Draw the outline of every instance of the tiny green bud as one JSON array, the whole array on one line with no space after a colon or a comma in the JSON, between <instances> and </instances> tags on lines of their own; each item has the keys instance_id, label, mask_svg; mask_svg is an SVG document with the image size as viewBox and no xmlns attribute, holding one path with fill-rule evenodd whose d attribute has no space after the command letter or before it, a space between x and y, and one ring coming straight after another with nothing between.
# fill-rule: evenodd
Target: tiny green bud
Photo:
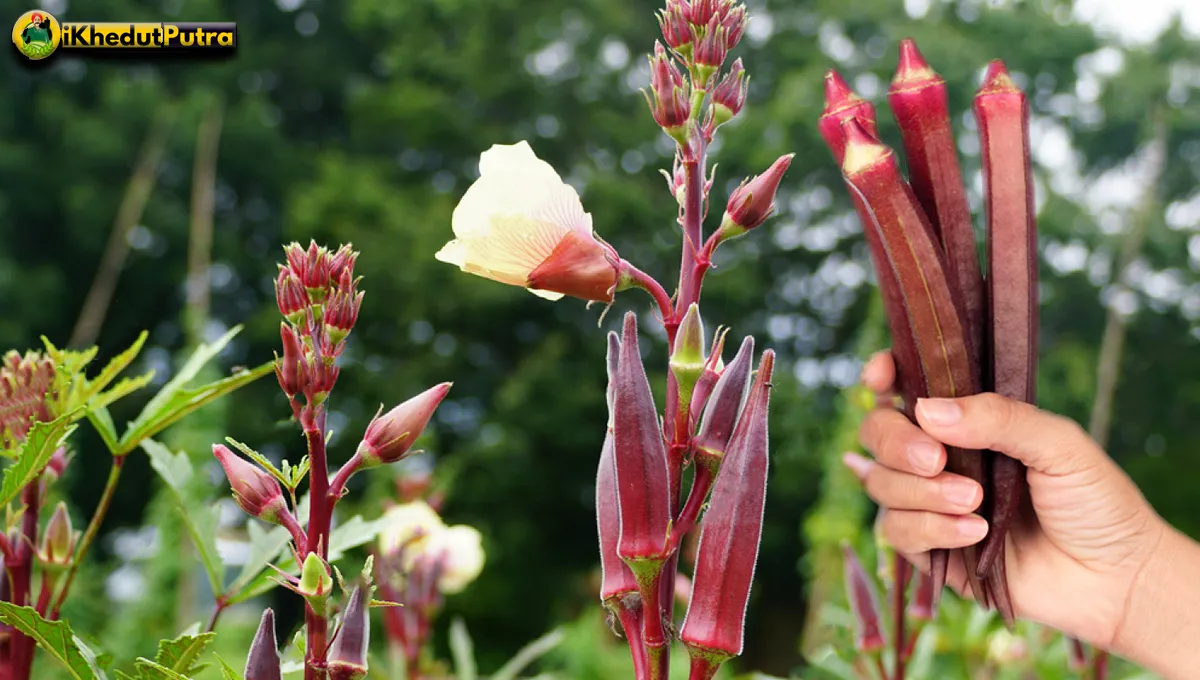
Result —
<instances>
[{"instance_id":1,"label":"tiny green bud","mask_svg":"<svg viewBox=\"0 0 1200 680\"><path fill-rule=\"evenodd\" d=\"M56 508L44 531L41 545L38 553L38 557L42 564L48 567L64 567L70 563L76 540L76 533L73 529L65 503L60 502Z\"/></svg>"},{"instance_id":2,"label":"tiny green bud","mask_svg":"<svg viewBox=\"0 0 1200 680\"><path fill-rule=\"evenodd\" d=\"M703 372L705 367L703 322L697 304L692 302L678 328L670 361L670 367L678 382L680 399L685 407L689 407L693 388Z\"/></svg>"},{"instance_id":3,"label":"tiny green bud","mask_svg":"<svg viewBox=\"0 0 1200 680\"><path fill-rule=\"evenodd\" d=\"M315 612L324 612L325 602L332 589L333 581L328 565L315 553L309 553L302 566L301 579L296 591L307 599Z\"/></svg>"}]
</instances>

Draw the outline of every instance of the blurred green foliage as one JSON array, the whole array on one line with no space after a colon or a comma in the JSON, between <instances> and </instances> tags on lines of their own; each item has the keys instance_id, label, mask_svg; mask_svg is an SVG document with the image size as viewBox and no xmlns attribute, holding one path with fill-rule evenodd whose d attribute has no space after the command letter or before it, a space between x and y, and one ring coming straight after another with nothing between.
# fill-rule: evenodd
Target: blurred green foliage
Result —
<instances>
[{"instance_id":1,"label":"blurred green foliage","mask_svg":"<svg viewBox=\"0 0 1200 680\"><path fill-rule=\"evenodd\" d=\"M219 100L226 109L219 154L212 267L212 310L205 337L244 322L248 329L222 358L230 366L270 359L278 342L271 281L282 242L354 242L367 296L329 416L333 463L347 459L379 403L391 405L440 380L455 381L427 443L451 492L444 514L481 528L489 567L469 590L447 606L468 621L485 672L557 623L574 619L589 642L602 638L591 575L596 560L591 484L604 425L602 329L597 324L600 310L570 301L550 304L521 291L461 274L431 255L450 237L450 211L475 174L478 154L492 144L523 140L578 185L597 231L643 270L669 282L678 266L674 205L657 171L670 165L670 147L637 93L657 30L651 0L247 0L45 2L60 20L233 20L240 26L236 58L206 62L56 57L35 70L13 55L0 65L0 89L13 104L0 110L0 348L33 346L39 333L65 343L79 315L145 134L164 105L178 107L144 215L127 236L129 249L99 340L104 359L150 329L143 365L168 378L172 357L192 342L182 320L194 141L204 109ZM835 396L856 378L858 356L885 342L859 342L872 290L868 263L837 169L816 136L823 72L833 65L879 106L884 139L899 141L883 102L897 43L905 35L948 80L973 201L980 205L970 98L987 60L1003 57L1034 103L1034 145L1042 201L1042 405L1086 422L1095 388L1097 350L1107 302L1131 313L1109 448L1163 514L1192 535L1200 535L1189 475L1200 466L1200 87L1197 43L1172 26L1153 46L1123 49L1071 19L1069 4L1058 0L986 3L978 0L751 2L752 28L739 51L751 75L750 101L742 118L722 129L713 207L719 208L735 183L788 151L798 151L778 201L780 214L719 256L704 297L709 324L755 334L781 354L773 416L772 479L743 667L782 676L801 665L809 542L835 540L823 526L799 527L822 493L846 494L844 481L830 485L855 420ZM1114 286L1112 264L1130 209L1114 200L1121 192L1100 179L1129 165L1150 134L1148 111L1162 110L1167 131L1167 163L1157 184L1148 239L1127 286ZM222 432L267 454L299 460L302 446L278 390L266 379L238 393L225 407ZM120 631L121 654L149 654L159 635L178 631L105 629L119 615L136 611L154 621L170 622L172 603L107 603L99 564L88 568L90 599L75 606L81 630L102 640ZM139 527L156 481L143 455L133 456L106 529ZM108 456L88 438L67 476L73 500L84 510L95 506ZM346 510L374 513L391 488L385 474L354 479L350 489L363 502ZM861 525L866 507L829 499L822 502L821 523ZM599 325L609 329L622 310L649 311L647 299L625 294ZM665 365L663 342L648 343L652 384L661 385ZM96 558L119 565L114 543L99 543ZM0 0L0 16L16 16L28 7ZM275 602L295 622L296 603ZM841 579L826 571L821 593Z\"/></svg>"}]
</instances>

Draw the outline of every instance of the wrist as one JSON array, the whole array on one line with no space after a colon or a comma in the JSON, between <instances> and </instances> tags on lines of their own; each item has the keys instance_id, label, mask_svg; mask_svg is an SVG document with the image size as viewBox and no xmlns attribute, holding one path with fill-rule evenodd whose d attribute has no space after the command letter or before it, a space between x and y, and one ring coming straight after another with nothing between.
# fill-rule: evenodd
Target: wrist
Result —
<instances>
[{"instance_id":1,"label":"wrist","mask_svg":"<svg viewBox=\"0 0 1200 680\"><path fill-rule=\"evenodd\" d=\"M1195 643L1200 637L1200 580L1195 577L1200 571L1200 545L1159 519L1159 537L1131 586L1124 613L1113 638L1111 651L1170 679L1190 677L1200 662L1200 649Z\"/></svg>"}]
</instances>

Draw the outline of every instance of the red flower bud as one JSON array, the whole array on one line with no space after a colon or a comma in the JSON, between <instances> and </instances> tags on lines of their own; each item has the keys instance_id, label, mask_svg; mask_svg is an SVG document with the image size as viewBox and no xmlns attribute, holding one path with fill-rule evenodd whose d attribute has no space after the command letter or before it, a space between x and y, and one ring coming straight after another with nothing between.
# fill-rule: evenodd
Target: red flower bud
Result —
<instances>
[{"instance_id":1,"label":"red flower bud","mask_svg":"<svg viewBox=\"0 0 1200 680\"><path fill-rule=\"evenodd\" d=\"M728 121L738 114L743 107L747 97L749 77L745 75L741 59L737 58L731 66L728 72L715 86L712 91L713 123L718 126Z\"/></svg>"},{"instance_id":2,"label":"red flower bud","mask_svg":"<svg viewBox=\"0 0 1200 680\"><path fill-rule=\"evenodd\" d=\"M279 482L272 476L255 465L242 459L225 446L220 444L213 444L213 453L221 464L230 483L236 502L246 513L269 522L276 522L281 512L286 512L286 503Z\"/></svg>"},{"instance_id":3,"label":"red flower bud","mask_svg":"<svg viewBox=\"0 0 1200 680\"><path fill-rule=\"evenodd\" d=\"M729 3L724 6L721 16L721 24L725 31L726 47L731 50L737 45L744 34L748 20L747 11L744 5L736 5Z\"/></svg>"},{"instance_id":4,"label":"red flower bud","mask_svg":"<svg viewBox=\"0 0 1200 680\"><path fill-rule=\"evenodd\" d=\"M315 241L310 241L310 245L307 250L295 242L285 247L285 252L291 271L300 281L307 291L313 302L318 303L323 302L330 286L331 274L331 259L328 250L318 246Z\"/></svg>"},{"instance_id":5,"label":"red flower bud","mask_svg":"<svg viewBox=\"0 0 1200 680\"><path fill-rule=\"evenodd\" d=\"M59 447L52 456L45 469L45 474L53 480L61 477L65 470L70 460L65 447Z\"/></svg>"},{"instance_id":6,"label":"red flower bud","mask_svg":"<svg viewBox=\"0 0 1200 680\"><path fill-rule=\"evenodd\" d=\"M720 0L692 0L690 10L690 20L692 24L698 27L706 27L717 12Z\"/></svg>"},{"instance_id":7,"label":"red flower bud","mask_svg":"<svg viewBox=\"0 0 1200 680\"><path fill-rule=\"evenodd\" d=\"M353 250L351 244L344 244L331 256L329 268L331 281L342 281L344 276L353 279L353 270L359 253Z\"/></svg>"},{"instance_id":8,"label":"red flower bud","mask_svg":"<svg viewBox=\"0 0 1200 680\"><path fill-rule=\"evenodd\" d=\"M689 88L673 59L667 52L660 42L656 42L654 55L650 57L651 83L650 91L644 93L655 121L670 135L682 144L686 142L685 126L690 118L691 106Z\"/></svg>"},{"instance_id":9,"label":"red flower bud","mask_svg":"<svg viewBox=\"0 0 1200 680\"><path fill-rule=\"evenodd\" d=\"M348 604L342 616L339 630L333 644L329 657L328 668L330 680L359 680L367 675L368 669L367 655L370 631L368 605L368 593L360 586L356 586L350 595Z\"/></svg>"},{"instance_id":10,"label":"red flower bud","mask_svg":"<svg viewBox=\"0 0 1200 680\"><path fill-rule=\"evenodd\" d=\"M363 298L365 293L356 291L355 282L351 279L349 270L344 270L342 282L332 291L326 302L324 310L324 323L331 345L330 350L332 354L340 354L342 348L341 344L352 329L356 323Z\"/></svg>"},{"instance_id":11,"label":"red flower bud","mask_svg":"<svg viewBox=\"0 0 1200 680\"><path fill-rule=\"evenodd\" d=\"M695 36L693 29L689 22L687 4L678 0L670 0L664 10L659 10L658 19L665 42L674 50L683 52L690 49Z\"/></svg>"},{"instance_id":12,"label":"red flower bud","mask_svg":"<svg viewBox=\"0 0 1200 680\"><path fill-rule=\"evenodd\" d=\"M744 181L732 194L728 202L721 229L725 233L724 238L729 238L740 235L762 224L775 210L775 196L782 178L789 166L794 154L787 154L777 159L767 171L748 181Z\"/></svg>"},{"instance_id":13,"label":"red flower bud","mask_svg":"<svg viewBox=\"0 0 1200 680\"><path fill-rule=\"evenodd\" d=\"M694 420L705 407L711 393L723 370L722 356L725 338L729 329L719 327L715 335L710 352L706 360L704 369L694 389L689 411Z\"/></svg>"},{"instance_id":14,"label":"red flower bud","mask_svg":"<svg viewBox=\"0 0 1200 680\"><path fill-rule=\"evenodd\" d=\"M708 22L702 38L696 43L694 59L696 64L701 67L708 67L706 73L710 74L724 63L727 53L726 30L720 23L720 18L714 15ZM701 87L707 84L708 77L701 77L696 86Z\"/></svg>"},{"instance_id":15,"label":"red flower bud","mask_svg":"<svg viewBox=\"0 0 1200 680\"><path fill-rule=\"evenodd\" d=\"M693 581L692 597L680 635L693 658L702 657L712 660L740 655L744 641L744 621L756 564L763 524L768 466L768 411L774 353L767 349L762 356L755 381L729 444L728 453L714 484L709 507L704 516Z\"/></svg>"},{"instance_id":16,"label":"red flower bud","mask_svg":"<svg viewBox=\"0 0 1200 680\"><path fill-rule=\"evenodd\" d=\"M614 454L621 529L617 553L628 562L661 563L666 554L668 532L671 520L667 460L659 418L639 351L636 314L626 313L615 381L613 398Z\"/></svg>"},{"instance_id":17,"label":"red flower bud","mask_svg":"<svg viewBox=\"0 0 1200 680\"><path fill-rule=\"evenodd\" d=\"M275 283L276 300L280 313L292 323L299 323L304 317L306 311L311 303L308 292L301 281L292 270L281 266L280 271Z\"/></svg>"},{"instance_id":18,"label":"red flower bud","mask_svg":"<svg viewBox=\"0 0 1200 680\"><path fill-rule=\"evenodd\" d=\"M860 651L871 653L883 649L885 642L880 628L878 596L854 550L848 543L843 542L842 546L844 555L844 579L851 608L858 626L856 645Z\"/></svg>"},{"instance_id":19,"label":"red flower bud","mask_svg":"<svg viewBox=\"0 0 1200 680\"><path fill-rule=\"evenodd\" d=\"M739 418L749 385L754 349L754 338L747 335L731 363L722 372L713 389L704 411L700 429L694 440L696 463L715 468L720 466Z\"/></svg>"},{"instance_id":20,"label":"red flower bud","mask_svg":"<svg viewBox=\"0 0 1200 680\"><path fill-rule=\"evenodd\" d=\"M305 391L305 373L302 368L305 360L300 341L292 327L284 321L281 325L281 337L283 349L283 356L276 359L275 370L279 384L289 398Z\"/></svg>"},{"instance_id":21,"label":"red flower bud","mask_svg":"<svg viewBox=\"0 0 1200 680\"><path fill-rule=\"evenodd\" d=\"M282 680L280 660L277 649L274 614L272 609L267 608L263 613L258 629L250 647L244 674L244 680Z\"/></svg>"},{"instance_id":22,"label":"red flower bud","mask_svg":"<svg viewBox=\"0 0 1200 680\"><path fill-rule=\"evenodd\" d=\"M446 382L435 386L404 402L381 416L377 414L368 426L363 439L358 448L357 455L361 456L365 467L398 461L408 454L413 444L419 437L453 384Z\"/></svg>"}]
</instances>

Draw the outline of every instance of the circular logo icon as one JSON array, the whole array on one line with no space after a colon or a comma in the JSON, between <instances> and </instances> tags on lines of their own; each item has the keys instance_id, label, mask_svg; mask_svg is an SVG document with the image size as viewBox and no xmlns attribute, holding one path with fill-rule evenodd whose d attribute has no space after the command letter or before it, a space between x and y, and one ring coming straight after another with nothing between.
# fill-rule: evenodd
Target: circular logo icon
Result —
<instances>
[{"instance_id":1,"label":"circular logo icon","mask_svg":"<svg viewBox=\"0 0 1200 680\"><path fill-rule=\"evenodd\" d=\"M53 16L43 10L32 10L21 15L16 22L12 32L12 40L18 51L26 57L32 60L41 60L51 55L59 46L61 38L61 25Z\"/></svg>"}]
</instances>

